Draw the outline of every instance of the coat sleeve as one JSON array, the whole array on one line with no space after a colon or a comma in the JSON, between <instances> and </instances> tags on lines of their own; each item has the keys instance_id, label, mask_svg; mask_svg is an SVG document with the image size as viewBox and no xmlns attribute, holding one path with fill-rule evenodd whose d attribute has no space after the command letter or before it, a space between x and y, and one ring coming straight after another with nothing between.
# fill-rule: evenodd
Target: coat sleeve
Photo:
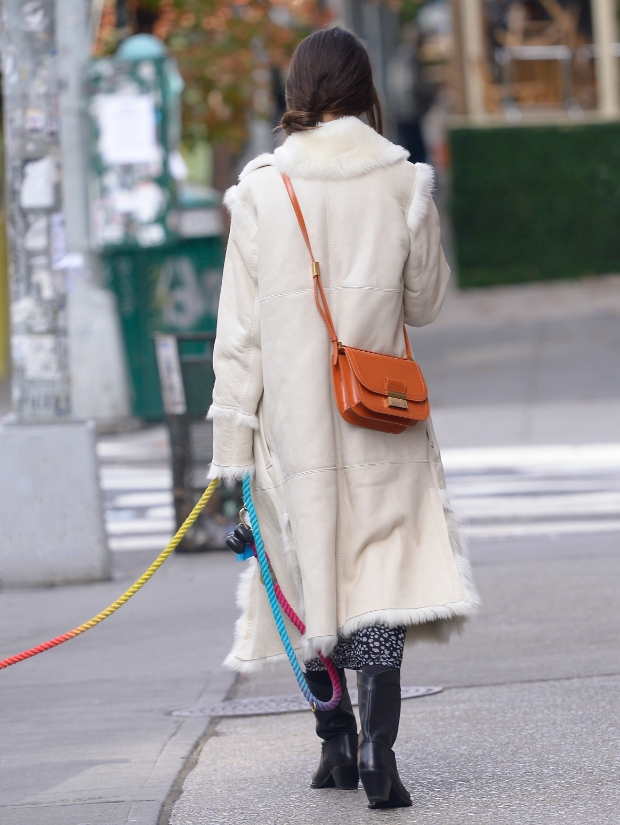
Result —
<instances>
[{"instance_id":1,"label":"coat sleeve","mask_svg":"<svg viewBox=\"0 0 620 825\"><path fill-rule=\"evenodd\" d=\"M440 226L438 213L432 198L433 180L433 170L429 165L417 163L415 181L406 216L410 239L410 250L404 271L404 309L405 323L411 326L420 327L430 323L435 320L441 308L450 278L450 270L447 264L440 241Z\"/></svg>"},{"instance_id":2,"label":"coat sleeve","mask_svg":"<svg viewBox=\"0 0 620 825\"><path fill-rule=\"evenodd\" d=\"M257 249L257 225L252 210L233 187L226 194L225 203L231 212L231 228L225 260L218 313L216 338L213 359L215 378L213 401L207 416L213 423L213 461L208 478L239 479L253 470L253 431L258 427L256 413L263 390L263 384L256 263Z\"/></svg>"}]
</instances>

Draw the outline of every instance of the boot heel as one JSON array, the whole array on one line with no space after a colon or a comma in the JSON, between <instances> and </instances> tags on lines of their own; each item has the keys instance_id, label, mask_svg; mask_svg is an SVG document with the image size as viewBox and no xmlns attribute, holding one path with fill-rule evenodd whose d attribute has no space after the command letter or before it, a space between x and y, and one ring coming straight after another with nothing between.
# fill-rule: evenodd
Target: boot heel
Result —
<instances>
[{"instance_id":1,"label":"boot heel","mask_svg":"<svg viewBox=\"0 0 620 825\"><path fill-rule=\"evenodd\" d=\"M331 776L337 789L344 790L357 790L359 782L359 773L356 765L343 765L335 768L331 771Z\"/></svg>"},{"instance_id":2,"label":"boot heel","mask_svg":"<svg viewBox=\"0 0 620 825\"><path fill-rule=\"evenodd\" d=\"M377 804L388 803L392 786L391 780L388 774L384 772L371 770L360 771L360 778L368 799L370 807L376 806Z\"/></svg>"}]
</instances>

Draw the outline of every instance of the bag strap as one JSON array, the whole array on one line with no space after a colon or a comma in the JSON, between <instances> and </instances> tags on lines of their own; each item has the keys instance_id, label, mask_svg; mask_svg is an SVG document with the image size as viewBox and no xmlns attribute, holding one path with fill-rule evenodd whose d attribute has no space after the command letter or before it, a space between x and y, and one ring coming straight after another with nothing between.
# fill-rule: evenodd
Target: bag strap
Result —
<instances>
[{"instance_id":1,"label":"bag strap","mask_svg":"<svg viewBox=\"0 0 620 825\"><path fill-rule=\"evenodd\" d=\"M287 174L281 174L290 199L312 261L312 269L314 284L315 301L319 312L326 326L332 346L332 356L333 364L337 364L339 343L323 287L320 274L320 264L315 258L312 249L304 218L292 183Z\"/></svg>"},{"instance_id":2,"label":"bag strap","mask_svg":"<svg viewBox=\"0 0 620 825\"><path fill-rule=\"evenodd\" d=\"M315 301L319 312L326 326L332 346L332 357L333 365L337 364L339 346L340 346L321 280L320 265L314 256L302 211L290 178L284 173L280 173L291 202L312 261L312 269L314 284ZM405 326L403 326L406 348L406 355L409 360L414 360Z\"/></svg>"}]
</instances>

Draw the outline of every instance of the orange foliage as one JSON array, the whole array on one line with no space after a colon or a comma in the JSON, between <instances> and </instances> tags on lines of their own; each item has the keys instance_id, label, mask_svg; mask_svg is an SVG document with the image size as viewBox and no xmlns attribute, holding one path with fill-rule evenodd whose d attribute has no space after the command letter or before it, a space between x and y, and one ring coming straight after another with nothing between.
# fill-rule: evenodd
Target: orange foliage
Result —
<instances>
[{"instance_id":1,"label":"orange foliage","mask_svg":"<svg viewBox=\"0 0 620 825\"><path fill-rule=\"evenodd\" d=\"M256 110L256 101L265 99L256 95L257 77L267 93L269 83L265 82L264 71L273 65L285 70L296 44L311 31L328 23L330 17L319 0L185 0L163 0L159 19L153 32L165 39L172 55L176 58L186 84L184 96L184 132L188 138L207 137L210 141L227 143L235 150L246 140L249 113ZM264 109L258 115L266 116Z\"/></svg>"},{"instance_id":2,"label":"orange foliage","mask_svg":"<svg viewBox=\"0 0 620 825\"><path fill-rule=\"evenodd\" d=\"M187 139L206 137L210 141L227 143L234 151L246 141L249 115L253 112L263 117L267 116L264 100L269 94L269 81L264 78L264 70L274 66L284 71L298 42L312 31L329 23L331 16L322 0L131 0L129 6L142 5L159 13L152 32L166 42L171 54L177 60L186 85L183 103L184 133ZM115 0L105 0L96 53L100 55L113 53L117 42ZM382 0L394 8L400 7L403 0ZM257 76L260 89L257 95Z\"/></svg>"}]
</instances>

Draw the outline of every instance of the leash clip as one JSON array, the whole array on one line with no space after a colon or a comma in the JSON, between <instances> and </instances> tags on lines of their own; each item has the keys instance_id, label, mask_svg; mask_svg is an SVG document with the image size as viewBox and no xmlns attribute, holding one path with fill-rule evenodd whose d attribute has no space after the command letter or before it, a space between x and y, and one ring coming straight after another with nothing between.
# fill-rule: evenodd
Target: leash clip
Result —
<instances>
[{"instance_id":1,"label":"leash clip","mask_svg":"<svg viewBox=\"0 0 620 825\"><path fill-rule=\"evenodd\" d=\"M239 514L240 521L250 530L252 529L249 514L244 503L244 506L240 509Z\"/></svg>"}]
</instances>

